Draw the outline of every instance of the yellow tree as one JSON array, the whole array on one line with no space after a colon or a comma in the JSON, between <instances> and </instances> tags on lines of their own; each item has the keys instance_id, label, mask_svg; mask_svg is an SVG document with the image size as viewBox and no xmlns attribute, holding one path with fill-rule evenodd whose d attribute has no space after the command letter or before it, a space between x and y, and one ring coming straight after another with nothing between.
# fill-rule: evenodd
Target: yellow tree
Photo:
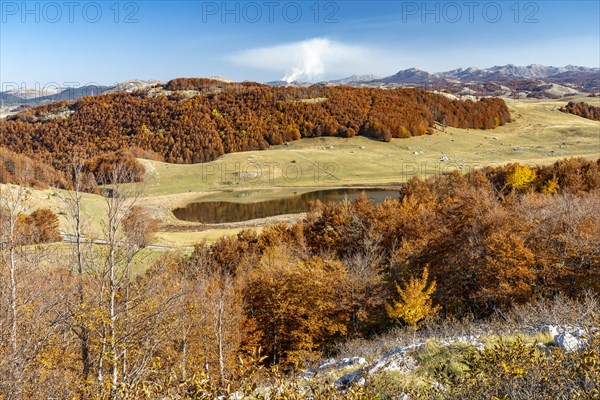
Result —
<instances>
[{"instance_id":1,"label":"yellow tree","mask_svg":"<svg viewBox=\"0 0 600 400\"><path fill-rule=\"evenodd\" d=\"M553 178L549 180L542 185L542 193L554 194L557 193L560 188L560 186L558 182L558 178L554 175Z\"/></svg>"},{"instance_id":2,"label":"yellow tree","mask_svg":"<svg viewBox=\"0 0 600 400\"><path fill-rule=\"evenodd\" d=\"M396 285L397 292L400 297L400 301L385 305L387 312L390 317L399 319L405 322L412 329L416 330L420 321L433 315L439 311L440 305L433 306L431 296L436 291L436 284L435 279L428 285L429 275L428 268L425 268L421 278L411 277L408 283L404 282L404 286Z\"/></svg>"},{"instance_id":3,"label":"yellow tree","mask_svg":"<svg viewBox=\"0 0 600 400\"><path fill-rule=\"evenodd\" d=\"M516 163L510 170L506 176L505 183L509 186L519 191L525 191L529 189L535 183L537 175L535 170L532 169L527 166L522 166Z\"/></svg>"}]
</instances>

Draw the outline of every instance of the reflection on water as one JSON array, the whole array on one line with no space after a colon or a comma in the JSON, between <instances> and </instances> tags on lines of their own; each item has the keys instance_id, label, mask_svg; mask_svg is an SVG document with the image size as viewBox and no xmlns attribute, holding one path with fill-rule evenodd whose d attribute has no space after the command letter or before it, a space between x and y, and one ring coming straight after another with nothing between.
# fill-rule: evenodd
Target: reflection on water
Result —
<instances>
[{"instance_id":1,"label":"reflection on water","mask_svg":"<svg viewBox=\"0 0 600 400\"><path fill-rule=\"evenodd\" d=\"M311 192L291 197L252 203L240 203L221 201L198 202L189 204L185 207L173 210L173 214L180 220L212 224L237 222L286 214L306 212L310 202L317 200L324 202L340 202L346 199L351 201L359 198L364 191L368 198L376 202L380 202L387 198L395 198L399 197L398 191L377 189L333 189Z\"/></svg>"}]
</instances>

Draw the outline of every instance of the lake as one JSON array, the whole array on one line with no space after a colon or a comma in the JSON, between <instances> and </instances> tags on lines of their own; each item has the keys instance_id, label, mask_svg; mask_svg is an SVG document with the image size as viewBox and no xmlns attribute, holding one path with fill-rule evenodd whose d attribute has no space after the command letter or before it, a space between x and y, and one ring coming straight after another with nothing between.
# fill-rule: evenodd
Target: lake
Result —
<instances>
[{"instance_id":1,"label":"lake","mask_svg":"<svg viewBox=\"0 0 600 400\"><path fill-rule=\"evenodd\" d=\"M341 202L345 199L352 201L360 197L361 193L365 192L366 196L374 202L381 202L387 198L399 198L399 190L373 189L330 189L316 191L270 200L247 203L243 203L232 201L206 201L190 203L185 207L174 209L173 213L178 220L210 224L238 222L287 214L294 214L308 211L310 203L319 200L323 202Z\"/></svg>"}]
</instances>

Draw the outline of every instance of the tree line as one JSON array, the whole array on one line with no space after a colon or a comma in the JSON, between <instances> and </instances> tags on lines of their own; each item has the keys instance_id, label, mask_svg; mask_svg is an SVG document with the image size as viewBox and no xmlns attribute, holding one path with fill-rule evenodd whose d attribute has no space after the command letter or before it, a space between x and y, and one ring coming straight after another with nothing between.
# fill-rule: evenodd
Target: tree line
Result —
<instances>
[{"instance_id":1,"label":"tree line","mask_svg":"<svg viewBox=\"0 0 600 400\"><path fill-rule=\"evenodd\" d=\"M587 103L583 102L574 102L570 101L566 106L560 108L560 111L572 114L596 121L600 121L600 107L593 106Z\"/></svg>"},{"instance_id":2,"label":"tree line","mask_svg":"<svg viewBox=\"0 0 600 400\"><path fill-rule=\"evenodd\" d=\"M57 188L66 189L72 189L71 171L58 170L40 161L11 151L0 146L0 183L7 184L16 184L29 186L39 189ZM161 161L162 158L151 152L142 150L138 148L133 148L101 154L86 161L83 167L82 190L89 193L99 194L99 184L110 184L114 168L125 169L129 173L118 175L135 182L142 182L146 170L136 157Z\"/></svg>"}]
</instances>

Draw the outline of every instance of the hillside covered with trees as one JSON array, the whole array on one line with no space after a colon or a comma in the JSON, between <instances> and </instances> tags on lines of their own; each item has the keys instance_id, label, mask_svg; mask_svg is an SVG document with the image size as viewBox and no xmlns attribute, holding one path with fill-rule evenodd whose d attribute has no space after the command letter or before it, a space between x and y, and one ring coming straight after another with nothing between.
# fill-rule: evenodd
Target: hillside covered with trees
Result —
<instances>
[{"instance_id":1,"label":"hillside covered with trees","mask_svg":"<svg viewBox=\"0 0 600 400\"><path fill-rule=\"evenodd\" d=\"M361 135L384 141L399 138L433 133L436 123L459 128L492 129L510 121L510 114L503 100L486 98L476 102L451 100L444 96L416 89L362 89L343 87L275 88L255 83L234 84L204 79L176 79L161 87L130 93L118 93L82 98L72 103L61 102L43 106L17 114L0 123L0 146L66 171L75 154L89 158L124 149L135 148L171 163L199 163L213 160L226 153L261 149L306 137L332 136L349 137Z\"/></svg>"},{"instance_id":2,"label":"hillside covered with trees","mask_svg":"<svg viewBox=\"0 0 600 400\"><path fill-rule=\"evenodd\" d=\"M8 183L21 184L38 188L46 188L50 186L63 188L69 185L64 173L55 169L44 163L21 154L18 154L0 146L0 183L4 184Z\"/></svg>"},{"instance_id":3,"label":"hillside covered with trees","mask_svg":"<svg viewBox=\"0 0 600 400\"><path fill-rule=\"evenodd\" d=\"M52 259L49 248L25 246L28 231L8 229L29 215L22 205L26 190L18 187L0 192L0 278L3 288L0 292L0 394L5 398L177 398L186 399L213 398L241 387L251 390L269 380L277 390L285 383L276 377L291 374L324 356L335 355L339 343L376 337L399 326L414 330L435 315L442 320L481 319L512 307L562 295L577 299L587 293L597 296L600 290L600 160L567 159L540 169L516 165L474 171L464 175L452 173L423 180L414 177L401 192L401 197L374 204L365 198L339 204L315 204L304 221L267 227L259 233L251 229L217 240L215 244L197 243L192 254L166 253L153 261L139 255L152 229L135 205L135 188L113 177L113 190L121 195L107 197L101 251L91 243L74 241L65 255ZM487 397L507 392L489 392L481 378L526 391L532 381L555 394L563 383L575 394L597 392L598 367L585 360L597 357L597 342L594 347L569 357L533 355L531 347L507 346L482 351L479 357L467 354L473 375L462 383L452 372L437 371L446 388L460 389L465 397L473 386ZM86 237L77 191L63 198L75 237ZM351 398L353 392L339 393L330 387L322 396L311 396L307 389L294 388L290 398ZM547 382L544 377L556 372L559 367L566 373ZM442 392L437 398L452 398L452 391ZM75 189L84 174L73 175Z\"/></svg>"}]
</instances>

